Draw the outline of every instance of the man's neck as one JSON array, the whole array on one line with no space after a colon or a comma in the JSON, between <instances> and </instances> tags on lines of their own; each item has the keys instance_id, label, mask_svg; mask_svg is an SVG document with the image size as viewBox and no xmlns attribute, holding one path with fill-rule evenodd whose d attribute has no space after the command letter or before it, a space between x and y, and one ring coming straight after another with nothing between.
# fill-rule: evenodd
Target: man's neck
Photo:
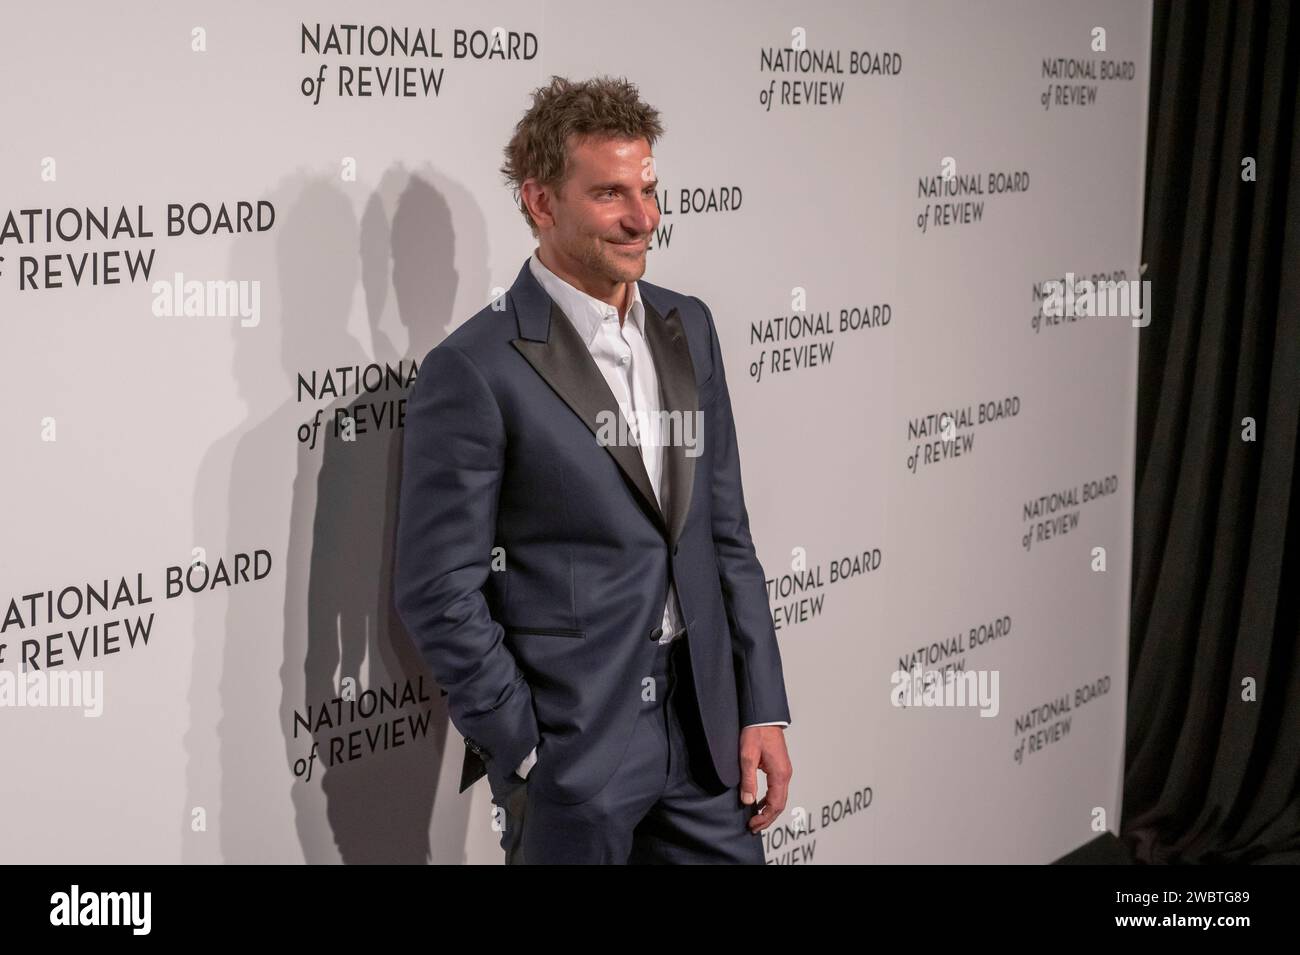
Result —
<instances>
[{"instance_id":1,"label":"man's neck","mask_svg":"<svg viewBox=\"0 0 1300 955\"><path fill-rule=\"evenodd\" d=\"M632 301L630 283L623 282L613 283L601 282L597 285L561 267L550 251L538 246L534 252L542 264L558 277L587 294L616 308L618 312L621 328Z\"/></svg>"}]
</instances>

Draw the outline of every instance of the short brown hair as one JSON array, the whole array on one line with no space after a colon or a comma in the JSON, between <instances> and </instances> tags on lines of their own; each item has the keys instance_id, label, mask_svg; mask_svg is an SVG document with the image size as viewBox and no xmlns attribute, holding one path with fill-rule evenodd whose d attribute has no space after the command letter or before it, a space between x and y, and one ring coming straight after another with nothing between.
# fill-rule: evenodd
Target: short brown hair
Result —
<instances>
[{"instance_id":1,"label":"short brown hair","mask_svg":"<svg viewBox=\"0 0 1300 955\"><path fill-rule=\"evenodd\" d=\"M531 177L544 186L558 189L568 177L569 167L567 145L570 135L618 138L646 138L651 148L663 133L658 111L641 101L636 87L626 80L604 76L576 83L560 76L552 76L550 84L533 90L533 103L517 124L505 151L506 161L501 170L512 189L516 203L534 235L540 234L520 196L522 183Z\"/></svg>"}]
</instances>

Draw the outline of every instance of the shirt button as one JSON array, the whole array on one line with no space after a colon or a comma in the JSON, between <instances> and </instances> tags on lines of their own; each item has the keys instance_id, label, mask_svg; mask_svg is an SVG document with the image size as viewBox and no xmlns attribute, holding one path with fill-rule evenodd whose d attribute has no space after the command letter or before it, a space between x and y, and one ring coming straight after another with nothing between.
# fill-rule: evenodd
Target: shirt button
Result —
<instances>
[{"instance_id":1,"label":"shirt button","mask_svg":"<svg viewBox=\"0 0 1300 955\"><path fill-rule=\"evenodd\" d=\"M652 641L658 641L663 635L663 627L658 627L650 632L649 639Z\"/></svg>"},{"instance_id":2,"label":"shirt button","mask_svg":"<svg viewBox=\"0 0 1300 955\"><path fill-rule=\"evenodd\" d=\"M623 365L627 365L630 360L630 356L623 355L619 359L619 363Z\"/></svg>"}]
</instances>

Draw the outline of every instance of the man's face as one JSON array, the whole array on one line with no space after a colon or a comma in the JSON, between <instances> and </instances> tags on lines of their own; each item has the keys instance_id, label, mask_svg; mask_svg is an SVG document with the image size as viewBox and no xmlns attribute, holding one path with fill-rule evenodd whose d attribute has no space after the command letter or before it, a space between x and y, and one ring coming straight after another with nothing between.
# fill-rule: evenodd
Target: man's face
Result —
<instances>
[{"instance_id":1,"label":"man's face","mask_svg":"<svg viewBox=\"0 0 1300 955\"><path fill-rule=\"evenodd\" d=\"M579 139L570 137L570 174L558 194L548 189L546 201L550 222L539 222L541 245L560 266L593 290L638 280L645 272L648 243L661 217L654 190L657 184L653 160L647 139Z\"/></svg>"}]
</instances>

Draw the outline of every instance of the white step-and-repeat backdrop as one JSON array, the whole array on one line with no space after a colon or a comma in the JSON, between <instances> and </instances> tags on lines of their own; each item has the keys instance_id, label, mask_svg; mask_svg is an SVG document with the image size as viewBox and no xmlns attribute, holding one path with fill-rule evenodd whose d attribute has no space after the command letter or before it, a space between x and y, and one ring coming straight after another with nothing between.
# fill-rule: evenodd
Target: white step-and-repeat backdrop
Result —
<instances>
[{"instance_id":1,"label":"white step-and-repeat backdrop","mask_svg":"<svg viewBox=\"0 0 1300 955\"><path fill-rule=\"evenodd\" d=\"M405 397L427 350L511 283L534 244L499 173L503 147L534 90L552 76L626 75L663 115L667 133L656 149L662 217L645 278L708 301L719 325L737 419L749 511L784 660L793 724L786 733L795 771L787 814L764 835L769 863L1051 861L1117 824L1121 795L1138 336L1145 321L1119 294L1139 285L1151 4L1129 0L956 2L704 3L666 0L650 10L598 2L318 4L302 9L246 1L123 9L98 4L30 3L9 11L0 39L5 109L0 205L4 492L0 500L0 856L12 862L501 862L486 780L458 794L463 743L391 606L392 540Z\"/></svg>"}]
</instances>

